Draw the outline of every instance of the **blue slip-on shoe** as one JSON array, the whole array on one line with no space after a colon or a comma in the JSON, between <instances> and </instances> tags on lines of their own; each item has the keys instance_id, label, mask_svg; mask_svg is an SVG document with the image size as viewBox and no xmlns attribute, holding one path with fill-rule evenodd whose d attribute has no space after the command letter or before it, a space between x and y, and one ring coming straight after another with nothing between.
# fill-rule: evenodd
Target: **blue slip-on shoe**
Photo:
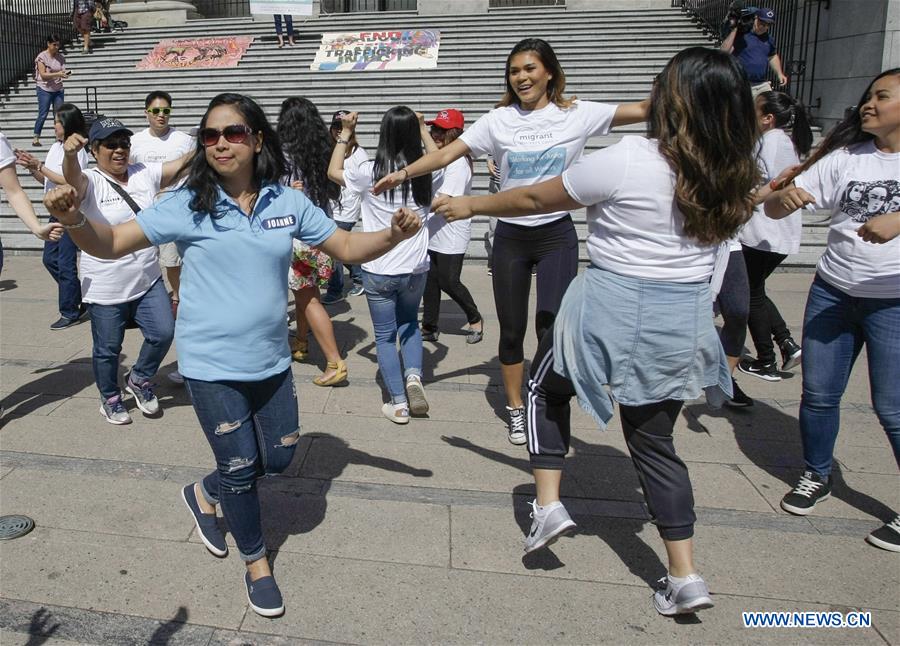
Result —
<instances>
[{"instance_id":1,"label":"blue slip-on shoe","mask_svg":"<svg viewBox=\"0 0 900 646\"><path fill-rule=\"evenodd\" d=\"M266 576L251 582L249 571L244 574L244 580L247 591L247 596L250 607L258 614L265 617L276 617L284 614L283 598L273 576Z\"/></svg>"},{"instance_id":2,"label":"blue slip-on shoe","mask_svg":"<svg viewBox=\"0 0 900 646\"><path fill-rule=\"evenodd\" d=\"M200 537L207 549L217 557L225 557L228 552L228 546L217 522L216 515L203 513L200 508L195 493L195 482L182 488L181 496L193 517Z\"/></svg>"}]
</instances>

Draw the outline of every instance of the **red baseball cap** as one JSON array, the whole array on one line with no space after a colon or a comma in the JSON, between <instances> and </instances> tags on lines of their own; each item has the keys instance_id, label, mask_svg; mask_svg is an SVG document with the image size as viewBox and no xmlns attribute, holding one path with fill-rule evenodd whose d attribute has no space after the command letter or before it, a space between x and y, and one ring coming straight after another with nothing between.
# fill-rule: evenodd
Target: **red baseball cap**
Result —
<instances>
[{"instance_id":1,"label":"red baseball cap","mask_svg":"<svg viewBox=\"0 0 900 646\"><path fill-rule=\"evenodd\" d=\"M461 111L453 109L446 109L440 111L434 119L425 121L426 125L434 125L443 129L464 128L464 116Z\"/></svg>"}]
</instances>

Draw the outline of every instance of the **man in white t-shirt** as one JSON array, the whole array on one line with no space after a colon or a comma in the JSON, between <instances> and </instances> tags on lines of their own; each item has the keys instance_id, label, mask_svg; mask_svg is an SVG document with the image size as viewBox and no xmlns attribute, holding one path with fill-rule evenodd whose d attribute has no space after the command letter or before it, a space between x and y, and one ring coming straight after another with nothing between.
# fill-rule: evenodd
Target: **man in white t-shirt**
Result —
<instances>
[{"instance_id":1,"label":"man in white t-shirt","mask_svg":"<svg viewBox=\"0 0 900 646\"><path fill-rule=\"evenodd\" d=\"M145 100L145 109L148 127L131 138L130 164L163 163L176 160L195 148L195 139L188 134L173 128L169 124L172 111L172 99L168 93L160 90L154 90L148 94ZM172 289L173 313L177 313L179 294L181 267L182 262L174 243L166 243L159 248L160 262L166 271L166 277Z\"/></svg>"}]
</instances>

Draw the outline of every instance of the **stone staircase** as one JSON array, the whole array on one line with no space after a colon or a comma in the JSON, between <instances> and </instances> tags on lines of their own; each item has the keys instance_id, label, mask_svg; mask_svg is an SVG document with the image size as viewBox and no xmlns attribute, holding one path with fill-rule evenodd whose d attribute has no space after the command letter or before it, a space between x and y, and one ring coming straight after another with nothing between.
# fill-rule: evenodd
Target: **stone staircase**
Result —
<instances>
[{"instance_id":1,"label":"stone staircase","mask_svg":"<svg viewBox=\"0 0 900 646\"><path fill-rule=\"evenodd\" d=\"M95 37L95 54L85 55L72 46L66 57L73 74L66 82L66 100L82 105L86 87L97 87L101 113L117 117L136 131L145 127L143 98L150 90L163 89L173 95L173 125L186 131L197 124L210 98L225 90L253 95L274 122L282 99L295 94L313 99L324 116L341 107L361 112L358 130L361 145L374 152L381 114L391 105L404 104L430 115L447 106L463 110L469 124L489 110L504 92L503 66L509 49L523 37L543 37L553 45L567 74L567 92L581 98L611 103L632 102L646 97L656 74L673 54L687 46L712 44L678 9L639 9L623 11L587 12L531 8L458 16L423 16L405 12L342 14L295 22L297 46L277 49L272 22L247 19L197 20L178 27L135 29ZM313 72L309 68L323 32L419 27L441 29L442 37L438 67L433 70L390 72ZM213 35L252 35L255 39L238 68L222 70L139 71L135 64L162 38L197 37ZM43 132L44 148L32 149L30 139L37 107L31 78L0 97L0 128L15 145L43 157L53 136L49 118ZM782 266L799 269L813 267L825 242L827 217L825 213L804 215L803 247ZM7 253L37 253L42 246L15 217L4 197L0 204L0 235ZM468 254L475 259L485 259L486 218L476 218ZM589 141L587 153L615 142L622 134L643 132L643 126L631 126ZM20 180L42 215L41 188L22 170ZM487 168L482 160L475 165L474 192L487 191ZM586 237L584 211L573 214L580 238Z\"/></svg>"}]
</instances>

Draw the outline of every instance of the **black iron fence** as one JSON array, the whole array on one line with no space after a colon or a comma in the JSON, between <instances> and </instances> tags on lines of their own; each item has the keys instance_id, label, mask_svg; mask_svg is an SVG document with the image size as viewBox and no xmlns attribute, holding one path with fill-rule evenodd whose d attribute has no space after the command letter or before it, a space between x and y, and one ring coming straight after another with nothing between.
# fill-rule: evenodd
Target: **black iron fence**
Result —
<instances>
[{"instance_id":1,"label":"black iron fence","mask_svg":"<svg viewBox=\"0 0 900 646\"><path fill-rule=\"evenodd\" d=\"M775 13L776 22L770 30L782 63L783 69L789 80L787 88L781 88L800 100L813 110L820 107L818 100L813 104L813 87L815 80L816 57L819 25L822 9L829 9L829 0L760 0L756 2L721 0L672 0L672 6L682 8L702 29L719 43L727 36L729 30L725 23L729 11L740 11L762 6L772 9ZM773 71L769 70L769 79L775 88L778 82Z\"/></svg>"},{"instance_id":2,"label":"black iron fence","mask_svg":"<svg viewBox=\"0 0 900 646\"><path fill-rule=\"evenodd\" d=\"M489 0L489 9L506 8L531 7L554 6L566 6L566 0Z\"/></svg>"},{"instance_id":3,"label":"black iron fence","mask_svg":"<svg viewBox=\"0 0 900 646\"><path fill-rule=\"evenodd\" d=\"M320 10L321 14L393 11L415 11L417 7L417 0L320 0ZM250 0L191 0L199 13L206 18L250 17Z\"/></svg>"},{"instance_id":4,"label":"black iron fence","mask_svg":"<svg viewBox=\"0 0 900 646\"><path fill-rule=\"evenodd\" d=\"M71 17L72 0L0 0L0 92L5 93L17 83L33 72L35 58L39 52L46 48L47 36L51 34L59 34L64 46L74 38L74 28Z\"/></svg>"}]
</instances>

